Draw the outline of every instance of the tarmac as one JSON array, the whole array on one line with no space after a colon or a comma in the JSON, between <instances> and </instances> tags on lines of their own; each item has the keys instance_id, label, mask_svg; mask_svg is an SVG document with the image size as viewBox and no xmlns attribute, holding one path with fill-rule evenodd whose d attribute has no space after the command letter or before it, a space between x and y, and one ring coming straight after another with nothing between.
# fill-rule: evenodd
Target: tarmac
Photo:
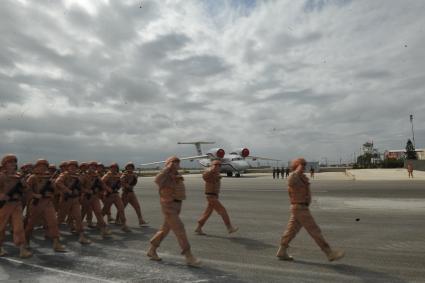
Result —
<instances>
[{"instance_id":1,"label":"tarmac","mask_svg":"<svg viewBox=\"0 0 425 283\"><path fill-rule=\"evenodd\" d=\"M205 226L206 237L193 234L199 216L205 207L202 178L198 175L186 176L187 198L183 206L182 217L187 230L193 253L203 261L202 268L192 268L185 265L174 236L171 232L158 250L163 262L152 262L145 256L150 239L162 222L157 190L151 177L140 178L136 190L140 199L144 216L149 222L149 227L138 227L135 214L131 207L127 207L126 212L132 232L124 233L115 224L110 225L114 233L110 239L101 239L97 230L87 229L89 236L95 243L83 247L76 241L77 237L62 227L62 239L68 249L68 253L53 253L50 242L45 240L43 231L36 231L31 247L34 253L33 258L21 260L18 256L18 250L13 246L9 234L5 246L10 255L0 259L0 282L318 282L425 282L425 227L424 223L425 207L425 181L420 172L415 172L415 178L408 180L406 172L394 169L385 172L353 170L352 175L343 173L318 173L312 181L313 202L311 210L325 237L333 247L345 249L347 256L340 261L330 263L307 233L303 229L291 244L290 252L295 258L294 262L279 261L275 256L279 241L289 216L289 207L286 180L277 180L266 174L250 174L237 178L223 177L221 199L228 211L232 221L240 229L236 234L228 235L220 217L214 213Z\"/></svg>"}]
</instances>

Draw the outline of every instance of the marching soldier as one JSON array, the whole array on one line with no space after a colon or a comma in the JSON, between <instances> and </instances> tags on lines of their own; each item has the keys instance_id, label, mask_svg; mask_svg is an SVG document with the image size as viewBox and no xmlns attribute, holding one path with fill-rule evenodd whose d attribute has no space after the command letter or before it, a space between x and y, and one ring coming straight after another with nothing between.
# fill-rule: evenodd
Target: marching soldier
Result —
<instances>
[{"instance_id":1,"label":"marching soldier","mask_svg":"<svg viewBox=\"0 0 425 283\"><path fill-rule=\"evenodd\" d=\"M102 237L105 237L111 234L111 232L107 227L105 222L103 218L101 206L100 201L100 196L105 192L111 192L111 189L102 181L100 177L96 171L97 167L97 162L93 161L88 164L88 168L87 173L80 177L82 188L83 193L82 202L83 209L82 210L82 219L88 211L92 211L95 215L97 220L97 227L100 229ZM89 227L96 227L90 222L92 221L88 217Z\"/></svg>"},{"instance_id":2,"label":"marching soldier","mask_svg":"<svg viewBox=\"0 0 425 283\"><path fill-rule=\"evenodd\" d=\"M26 258L31 257L32 253L25 246L26 242L24 228L22 212L22 200L25 186L25 182L20 174L17 173L17 159L15 155L9 154L2 158L1 163L3 169L3 173L0 173L0 256L8 255L2 247L5 238L6 226L11 220L13 232L13 238L14 244L20 248L20 258Z\"/></svg>"},{"instance_id":3,"label":"marching soldier","mask_svg":"<svg viewBox=\"0 0 425 283\"><path fill-rule=\"evenodd\" d=\"M22 176L24 181L26 182L31 174L32 174L33 166L33 164L31 163L25 163L20 167L21 171L21 176ZM28 206L29 208L29 204L32 198L31 193L30 191L26 191L23 198L23 203L22 210L26 212L25 213L24 221L27 219L29 211Z\"/></svg>"},{"instance_id":4,"label":"marching soldier","mask_svg":"<svg viewBox=\"0 0 425 283\"><path fill-rule=\"evenodd\" d=\"M291 168L293 172L288 180L288 190L291 203L291 215L286 230L281 239L281 244L276 256L282 260L293 260L292 256L288 255L287 251L289 244L295 237L301 228L304 227L326 255L329 261L332 261L340 259L344 256L344 252L340 250L332 250L326 240L325 240L319 227L316 223L310 211L309 206L311 202L311 196L309 179L304 173L306 162L304 158L299 158L292 161Z\"/></svg>"},{"instance_id":5,"label":"marching soldier","mask_svg":"<svg viewBox=\"0 0 425 283\"><path fill-rule=\"evenodd\" d=\"M195 231L198 235L206 235L202 230L202 228L214 210L221 216L227 228L229 234L236 232L238 228L231 225L230 219L228 214L225 208L219 200L219 195L220 191L221 181L220 171L221 161L215 159L211 164L211 168L203 173L203 178L205 182L205 193L208 205L204 212L198 221L198 225Z\"/></svg>"},{"instance_id":6,"label":"marching soldier","mask_svg":"<svg viewBox=\"0 0 425 283\"><path fill-rule=\"evenodd\" d=\"M62 161L59 165L59 170L56 170L54 174L53 173L51 179L54 189L54 194L53 199L52 201L56 212L60 211L59 210L59 208L61 193L60 188L59 190L55 184L55 183L60 174L65 172L66 171L67 163L66 161Z\"/></svg>"},{"instance_id":7,"label":"marching soldier","mask_svg":"<svg viewBox=\"0 0 425 283\"><path fill-rule=\"evenodd\" d=\"M156 176L155 181L159 188L161 209L164 216L164 221L160 229L150 240L151 245L147 254L152 260L159 261L161 260L156 251L162 241L168 234L171 229L174 233L181 248L182 252L186 259L186 263L191 266L200 266L201 262L192 255L190 246L183 223L181 220L179 215L182 207L182 201L186 199L184 181L183 177L178 172L180 163L180 159L175 156L167 158L165 165L165 168Z\"/></svg>"},{"instance_id":8,"label":"marching soldier","mask_svg":"<svg viewBox=\"0 0 425 283\"><path fill-rule=\"evenodd\" d=\"M47 234L53 241L53 249L57 252L64 252L66 251L64 247L59 241L60 233L58 227L55 210L52 202L54 189L51 179L52 175L48 172L48 160L40 159L34 164L33 174L28 179L28 188L32 193L32 200L29 207L30 211L26 227L25 228L26 239L29 247L30 239L34 225L40 217L42 218L47 228Z\"/></svg>"},{"instance_id":9,"label":"marching soldier","mask_svg":"<svg viewBox=\"0 0 425 283\"><path fill-rule=\"evenodd\" d=\"M102 213L104 216L110 214L112 203L116 206L121 223L122 227L121 229L125 232L129 232L130 230L126 224L126 219L124 209L124 205L119 195L119 190L121 186L121 175L119 172L119 167L117 163L110 164L110 171L103 176L102 180L112 191L107 192Z\"/></svg>"},{"instance_id":10,"label":"marching soldier","mask_svg":"<svg viewBox=\"0 0 425 283\"><path fill-rule=\"evenodd\" d=\"M121 184L123 191L121 197L125 209L128 203L133 207L137 215L139 222L139 226L142 226L148 223L143 219L139 202L136 195L134 191L134 187L135 187L137 183L138 177L134 172L135 167L133 163L130 162L125 165L125 171L121 177ZM120 223L121 221L117 212L116 223Z\"/></svg>"},{"instance_id":11,"label":"marching soldier","mask_svg":"<svg viewBox=\"0 0 425 283\"><path fill-rule=\"evenodd\" d=\"M62 223L65 219L66 215L71 218L76 231L79 235L79 242L82 244L89 244L92 242L85 237L83 229L81 214L81 206L79 201L81 190L81 184L79 178L77 174L78 166L78 161L72 160L67 163L67 171L61 174L55 182L55 184L61 192L60 210L58 214L58 223Z\"/></svg>"}]
</instances>

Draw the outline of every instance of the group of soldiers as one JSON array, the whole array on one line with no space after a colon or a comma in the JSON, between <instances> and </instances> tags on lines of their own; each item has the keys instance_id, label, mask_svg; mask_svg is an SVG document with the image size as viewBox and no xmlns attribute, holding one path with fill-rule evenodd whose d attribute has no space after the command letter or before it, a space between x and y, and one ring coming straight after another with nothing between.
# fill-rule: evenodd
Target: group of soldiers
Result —
<instances>
[{"instance_id":1,"label":"group of soldiers","mask_svg":"<svg viewBox=\"0 0 425 283\"><path fill-rule=\"evenodd\" d=\"M80 164L73 160L61 163L59 172L44 159L38 160L32 167L25 165L21 167L21 173L17 172L17 157L10 154L3 157L1 161L0 176L0 256L7 255L2 247L8 223L12 226L14 244L20 248L20 257L25 258L32 255L28 248L34 226L39 223L46 228L46 237L53 240L53 250L64 253L65 249L59 241L59 233L58 224L66 222L74 233L78 234L80 244L87 244L91 242L84 234L83 218L87 219L88 226L99 229L102 236L106 237L111 234L104 219L112 220L109 212L113 203L117 209L116 223L122 225L122 231L129 231L124 211L125 206L129 203L134 207L139 218L139 225L146 224L142 216L139 203L133 189L137 182L137 176L134 172L135 167L133 163L126 164L124 173L120 174L118 164L114 163L109 166L109 171L105 172L104 166L94 161ZM180 173L180 159L174 155L166 159L164 169L159 172L155 178L158 188L161 210L165 221L151 239L147 255L151 260L160 261L157 250L166 236L173 231L188 265L197 267L202 264L192 253L184 225L180 217L183 202L186 198L184 178ZM288 187L291 214L286 230L281 238L280 245L276 256L282 260L294 260L287 252L290 243L303 226L326 255L330 262L344 257L344 251L332 249L324 238L309 209L311 201L310 183L308 177L304 174L306 162L303 158L292 160L291 169L292 173L288 180ZM199 219L195 231L196 235L205 235L203 227L214 210L221 216L229 234L238 231L238 227L232 225L228 213L219 199L221 185L220 160L214 160L202 176L205 183L205 193L207 207ZM92 213L97 219L97 226L92 225ZM124 191L119 195L120 187Z\"/></svg>"},{"instance_id":2,"label":"group of soldiers","mask_svg":"<svg viewBox=\"0 0 425 283\"><path fill-rule=\"evenodd\" d=\"M31 235L35 226L42 226L45 230L45 237L51 239L54 251L59 252L66 252L65 248L60 242L59 224L66 223L73 234L78 234L78 241L82 244L90 244L91 240L86 237L84 231L83 220L86 219L88 228L98 228L103 238L112 235L106 224L113 221L111 215L111 206L115 204L117 215L115 223L121 225L121 229L126 232L130 231L126 223L125 208L129 202L135 210L141 226L147 224L142 216L140 204L133 189L137 182L137 176L134 171L135 167L133 163L126 163L124 172L120 174L118 163L110 164L108 171L102 164L95 161L79 163L74 160L63 162L59 165L59 169L44 159L39 159L33 164L28 163L21 166L18 173L17 158L14 154L7 154L1 159L0 176L0 256L6 255L3 245L8 224L11 228L14 244L20 248L20 258L26 258L33 255L29 250ZM98 221L95 226L92 221L93 213ZM103 220L107 216L107 221Z\"/></svg>"},{"instance_id":3,"label":"group of soldiers","mask_svg":"<svg viewBox=\"0 0 425 283\"><path fill-rule=\"evenodd\" d=\"M274 167L273 170L273 179L279 179L279 175L281 175L281 177L283 180L286 176L287 179L289 177L290 171L289 167L285 168L284 167L280 168L278 167Z\"/></svg>"}]
</instances>

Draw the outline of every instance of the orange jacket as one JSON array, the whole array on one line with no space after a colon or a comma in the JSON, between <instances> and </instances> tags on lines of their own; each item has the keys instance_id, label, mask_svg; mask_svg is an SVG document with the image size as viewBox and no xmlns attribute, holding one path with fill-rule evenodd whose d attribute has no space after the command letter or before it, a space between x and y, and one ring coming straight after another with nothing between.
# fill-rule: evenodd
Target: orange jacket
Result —
<instances>
[{"instance_id":1,"label":"orange jacket","mask_svg":"<svg viewBox=\"0 0 425 283\"><path fill-rule=\"evenodd\" d=\"M221 178L220 173L215 172L209 169L210 170L206 170L203 174L203 178L205 182L205 193L208 194L219 194L221 185Z\"/></svg>"},{"instance_id":2,"label":"orange jacket","mask_svg":"<svg viewBox=\"0 0 425 283\"><path fill-rule=\"evenodd\" d=\"M290 199L291 204L310 204L311 202L311 196L309 178L302 173L293 172L288 179L288 191Z\"/></svg>"}]
</instances>

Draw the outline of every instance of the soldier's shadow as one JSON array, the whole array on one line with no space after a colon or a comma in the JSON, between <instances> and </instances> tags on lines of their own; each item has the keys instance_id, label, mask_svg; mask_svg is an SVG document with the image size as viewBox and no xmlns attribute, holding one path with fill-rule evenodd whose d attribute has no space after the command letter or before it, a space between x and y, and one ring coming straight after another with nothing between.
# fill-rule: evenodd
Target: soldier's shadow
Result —
<instances>
[{"instance_id":1,"label":"soldier's shadow","mask_svg":"<svg viewBox=\"0 0 425 283\"><path fill-rule=\"evenodd\" d=\"M249 238L237 236L223 236L213 235L207 234L202 237L213 238L229 240L230 242L238 244L243 246L248 250L259 250L271 248L273 248L276 246L261 241Z\"/></svg>"},{"instance_id":2,"label":"soldier's shadow","mask_svg":"<svg viewBox=\"0 0 425 283\"><path fill-rule=\"evenodd\" d=\"M370 283L382 282L403 283L407 283L407 281L397 277L388 274L383 272L379 272L362 267L349 265L345 264L329 264L323 263L311 262L300 260L294 260L294 264L300 264L319 267L331 270L346 276L358 277L363 281L361 282Z\"/></svg>"}]
</instances>

